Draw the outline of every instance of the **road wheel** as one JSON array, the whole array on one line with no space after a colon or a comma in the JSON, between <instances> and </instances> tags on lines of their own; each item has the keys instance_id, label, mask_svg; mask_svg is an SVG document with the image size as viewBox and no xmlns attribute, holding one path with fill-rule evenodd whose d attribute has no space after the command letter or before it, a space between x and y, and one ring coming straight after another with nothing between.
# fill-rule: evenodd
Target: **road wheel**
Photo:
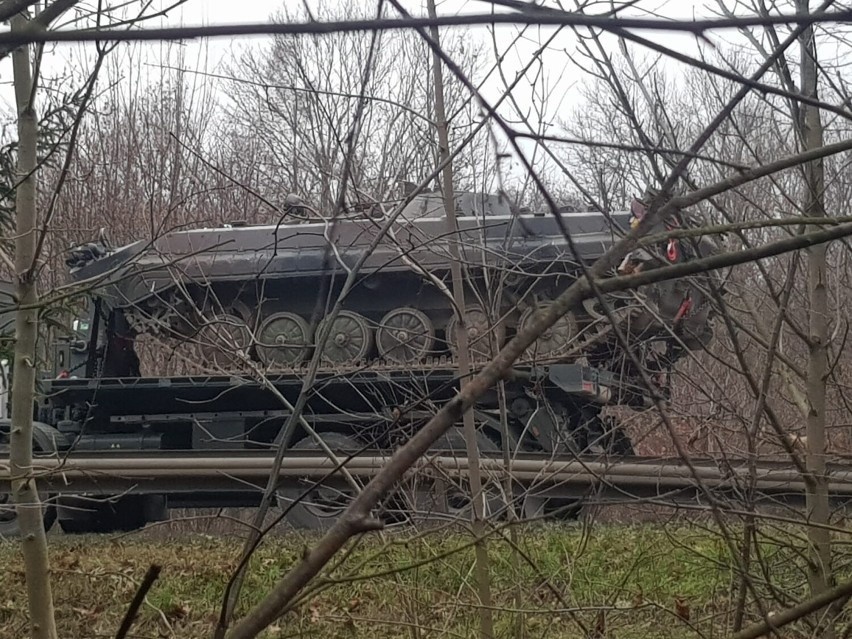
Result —
<instances>
[{"instance_id":1,"label":"road wheel","mask_svg":"<svg viewBox=\"0 0 852 639\"><path fill-rule=\"evenodd\" d=\"M311 488L315 481L306 479L300 481L293 487L280 490L278 494L279 505L283 508L289 508L286 519L294 528L313 530L327 530L335 523L356 496L354 489L350 486L341 482L335 478L334 484ZM363 447L356 438L334 432L318 434L326 446L336 454L346 456L357 452ZM321 456L326 454L320 445L311 435L299 441L291 449L295 451L320 451Z\"/></svg>"},{"instance_id":2,"label":"road wheel","mask_svg":"<svg viewBox=\"0 0 852 639\"><path fill-rule=\"evenodd\" d=\"M33 426L33 448L34 456L47 456L55 454L64 438L61 433L52 427L36 422ZM20 535L18 516L12 494L8 493L0 493L0 538L9 537L16 537ZM56 519L57 514L53 496L44 491L39 491L38 495L41 509L44 527L46 531L51 529ZM9 430L4 428L0 432L0 459L9 459L10 437Z\"/></svg>"},{"instance_id":3,"label":"road wheel","mask_svg":"<svg viewBox=\"0 0 852 639\"><path fill-rule=\"evenodd\" d=\"M449 477L438 477L433 481L422 484L417 496L417 519L454 520L461 522L470 522L473 514L473 504L469 480ZM429 450L427 456L438 456L467 457L467 448L462 428L453 427L437 440ZM483 475L483 491L485 495L485 518L501 516L506 512L506 500L500 484ZM480 453L499 453L499 446L482 431L477 431L476 440Z\"/></svg>"}]
</instances>

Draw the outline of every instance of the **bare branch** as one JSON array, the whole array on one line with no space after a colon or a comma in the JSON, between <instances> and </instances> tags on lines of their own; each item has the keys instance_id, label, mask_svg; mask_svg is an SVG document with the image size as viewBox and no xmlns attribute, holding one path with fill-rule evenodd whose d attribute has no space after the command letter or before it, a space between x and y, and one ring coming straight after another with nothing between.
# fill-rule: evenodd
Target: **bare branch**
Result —
<instances>
[{"instance_id":1,"label":"bare branch","mask_svg":"<svg viewBox=\"0 0 852 639\"><path fill-rule=\"evenodd\" d=\"M116 634L116 639L124 639L128 634L138 612L148 592L158 578L162 567L153 563L148 569L142 581L136 591L129 607Z\"/></svg>"},{"instance_id":2,"label":"bare branch","mask_svg":"<svg viewBox=\"0 0 852 639\"><path fill-rule=\"evenodd\" d=\"M698 35L713 30L735 29L771 24L821 24L852 20L852 10L845 9L825 14L815 14L805 17L796 14L763 17L757 16L706 20L678 21L654 19L601 17L579 13L551 14L541 15L529 13L491 14L474 14L438 17L434 19L420 18L357 20L279 24L264 23L146 29L128 31L111 29L48 31L28 30L20 34L0 33L0 45L15 46L28 43L59 42L185 40L204 38L269 35L319 35L335 33L372 32L417 28L509 24L553 26L569 26L627 30L634 29L692 33Z\"/></svg>"},{"instance_id":3,"label":"bare branch","mask_svg":"<svg viewBox=\"0 0 852 639\"><path fill-rule=\"evenodd\" d=\"M852 593L852 582L845 582L805 601L780 613L771 615L769 619L758 623L732 635L730 639L755 639L780 629L835 602L848 600Z\"/></svg>"}]
</instances>

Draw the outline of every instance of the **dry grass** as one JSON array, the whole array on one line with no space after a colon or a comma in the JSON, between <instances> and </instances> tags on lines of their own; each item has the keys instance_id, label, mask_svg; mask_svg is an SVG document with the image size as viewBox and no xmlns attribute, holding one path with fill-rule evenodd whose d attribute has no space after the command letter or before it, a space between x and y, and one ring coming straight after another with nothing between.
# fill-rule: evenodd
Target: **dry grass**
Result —
<instances>
[{"instance_id":1,"label":"dry grass","mask_svg":"<svg viewBox=\"0 0 852 639\"><path fill-rule=\"evenodd\" d=\"M599 525L586 534L577 526L522 528L520 543L537 568L515 563L509 545L496 538L489 543L493 569L496 622L500 637L582 637L584 633L563 609L565 605L579 609L576 614L589 636L648 639L657 637L724 636L729 626L734 576L725 543L700 525L680 523L667 529L660 525ZM266 637L371 638L475 637L477 613L470 539L464 532L444 530L421 535L399 532L362 540L353 547L348 562L326 574L322 589L268 631ZM164 567L133 629L132 637L210 637L226 582L241 549L238 536L185 533L174 538L143 536L51 537L53 580L60 635L68 638L112 637L147 565L157 563ZM255 603L300 556L309 539L292 532L268 539L254 558L241 609ZM26 635L26 605L21 564L16 543L0 542L0 637L12 639ZM791 550L768 544L762 553L774 582L797 595L806 593L798 560ZM688 621L677 616L689 610Z\"/></svg>"}]
</instances>

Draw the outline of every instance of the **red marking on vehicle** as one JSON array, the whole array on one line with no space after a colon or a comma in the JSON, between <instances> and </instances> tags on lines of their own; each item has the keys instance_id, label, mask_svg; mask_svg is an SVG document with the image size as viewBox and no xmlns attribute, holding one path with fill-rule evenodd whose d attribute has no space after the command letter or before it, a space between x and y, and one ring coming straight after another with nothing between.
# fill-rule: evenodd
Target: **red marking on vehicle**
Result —
<instances>
[{"instance_id":1,"label":"red marking on vehicle","mask_svg":"<svg viewBox=\"0 0 852 639\"><path fill-rule=\"evenodd\" d=\"M669 261L674 262L678 259L679 253L678 246L676 240L670 239L668 243L667 250L667 256Z\"/></svg>"},{"instance_id":2,"label":"red marking on vehicle","mask_svg":"<svg viewBox=\"0 0 852 639\"><path fill-rule=\"evenodd\" d=\"M679 322L689 311L692 305L692 300L687 297L682 303L674 319L675 323Z\"/></svg>"}]
</instances>

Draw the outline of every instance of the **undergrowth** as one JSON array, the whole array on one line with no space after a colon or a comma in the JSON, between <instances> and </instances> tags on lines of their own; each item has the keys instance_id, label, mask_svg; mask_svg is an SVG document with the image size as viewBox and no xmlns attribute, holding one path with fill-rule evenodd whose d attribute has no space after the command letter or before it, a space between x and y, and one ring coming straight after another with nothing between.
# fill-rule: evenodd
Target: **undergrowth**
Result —
<instances>
[{"instance_id":1,"label":"undergrowth","mask_svg":"<svg viewBox=\"0 0 852 639\"><path fill-rule=\"evenodd\" d=\"M492 563L494 617L499 638L571 637L636 639L728 635L737 580L729 545L719 534L695 524L668 525L622 525L525 527L518 530L520 553L514 553L511 544L497 534L487 543ZM435 530L418 534L401 532L361 538L352 544L345 562L328 570L301 602L266 633L265 637L380 638L473 637L477 634L478 616L471 537L463 531ZM164 540L143 536L51 536L51 562L58 623L62 637L112 637L143 574L152 562L163 568L133 628L132 637L209 638L218 614L223 591L241 550L240 537L187 534ZM775 531L760 543L761 568L755 567L753 582L770 609L779 609L785 597L805 597L807 589L797 535ZM255 554L239 611L256 603L302 554L312 539L294 532L269 538ZM22 566L16 542L0 543L0 638L17 638L27 634L26 605ZM757 611L750 596L749 619L757 619Z\"/></svg>"}]
</instances>

